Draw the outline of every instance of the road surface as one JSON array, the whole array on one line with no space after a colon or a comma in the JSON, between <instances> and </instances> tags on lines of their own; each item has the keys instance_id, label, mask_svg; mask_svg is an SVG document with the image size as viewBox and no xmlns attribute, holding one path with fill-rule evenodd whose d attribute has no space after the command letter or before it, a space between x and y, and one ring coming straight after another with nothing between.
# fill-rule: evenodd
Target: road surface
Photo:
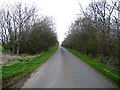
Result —
<instances>
[{"instance_id":1,"label":"road surface","mask_svg":"<svg viewBox=\"0 0 120 90\"><path fill-rule=\"evenodd\" d=\"M59 48L54 55L41 66L36 72L37 73L32 74L30 78L27 81L22 88L113 88L115 87L112 83L107 80L101 75L99 74L93 69L85 63L77 58L77 57L72 54L67 50L61 47L59 47Z\"/></svg>"}]
</instances>

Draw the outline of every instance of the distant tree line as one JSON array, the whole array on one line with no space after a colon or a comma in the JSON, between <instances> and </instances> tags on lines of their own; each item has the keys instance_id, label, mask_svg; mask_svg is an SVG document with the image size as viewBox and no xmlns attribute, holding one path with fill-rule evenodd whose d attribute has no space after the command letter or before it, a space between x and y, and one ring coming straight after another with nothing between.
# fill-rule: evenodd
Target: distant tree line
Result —
<instances>
[{"instance_id":1,"label":"distant tree line","mask_svg":"<svg viewBox=\"0 0 120 90\"><path fill-rule=\"evenodd\" d=\"M55 46L57 43L57 36L55 32L55 29L53 19L50 17L42 17L44 16L39 17L37 14L37 12L36 7L32 6L33 7L26 6L28 5L23 5L22 3L18 3L13 6L8 8L2 8L0 11L0 39L2 43L3 48L7 51L9 51L16 54L20 54L25 53L32 54L39 53L50 48L51 47Z\"/></svg>"},{"instance_id":2,"label":"distant tree line","mask_svg":"<svg viewBox=\"0 0 120 90\"><path fill-rule=\"evenodd\" d=\"M88 8L84 11L80 4L82 15L77 18L71 25L65 39L62 44L65 48L66 47L79 51L84 54L99 58L99 60L103 63L107 65L112 66L118 69L120 65L120 20L118 14L119 12L120 14L120 6L118 6L118 0L117 1L107 2L105 0L102 2L99 1L97 2L95 2L95 0L90 3Z\"/></svg>"}]
</instances>

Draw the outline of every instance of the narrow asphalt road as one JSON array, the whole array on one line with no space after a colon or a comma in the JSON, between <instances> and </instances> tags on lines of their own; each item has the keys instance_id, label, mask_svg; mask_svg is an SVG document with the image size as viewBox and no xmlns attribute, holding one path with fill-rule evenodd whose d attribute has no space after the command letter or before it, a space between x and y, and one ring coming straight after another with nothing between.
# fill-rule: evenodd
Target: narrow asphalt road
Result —
<instances>
[{"instance_id":1,"label":"narrow asphalt road","mask_svg":"<svg viewBox=\"0 0 120 90\"><path fill-rule=\"evenodd\" d=\"M112 83L107 80L101 75L98 73L93 69L85 63L84 62L80 60L75 56L65 49L61 47L59 47L59 48L53 56L48 60L39 68L37 69L36 73L32 74L30 78L27 81L22 88L113 88L115 87Z\"/></svg>"}]
</instances>

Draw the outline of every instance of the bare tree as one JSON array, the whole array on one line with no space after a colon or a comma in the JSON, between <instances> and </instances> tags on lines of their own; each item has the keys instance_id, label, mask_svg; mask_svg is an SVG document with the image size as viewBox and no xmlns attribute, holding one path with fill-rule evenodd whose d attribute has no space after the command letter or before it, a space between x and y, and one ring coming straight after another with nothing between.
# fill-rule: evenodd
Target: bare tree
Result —
<instances>
[{"instance_id":1,"label":"bare tree","mask_svg":"<svg viewBox=\"0 0 120 90\"><path fill-rule=\"evenodd\" d=\"M53 20L52 18L48 17L44 17L40 18L36 16L38 16L36 13L37 11L35 7L34 6L30 7L25 6L21 3L19 3L17 4L11 8L7 9L9 10L3 9L1 10L0 17L0 24L1 34L0 32L2 44L5 50L12 52L16 54L26 53L33 54L41 52L44 50L47 50L48 48L53 46L56 45L57 41L57 37L55 31Z\"/></svg>"},{"instance_id":2,"label":"bare tree","mask_svg":"<svg viewBox=\"0 0 120 90\"><path fill-rule=\"evenodd\" d=\"M105 0L101 2L102 1L98 1L94 0L89 4L89 6L86 11L83 10L81 5L80 4L81 11L83 14L83 16L81 16L71 25L70 30L68 34L63 43L63 46L65 46L79 51L85 54L90 55L91 55L100 59L102 63L112 66L117 67L119 67L120 62L119 52L120 52L119 43L120 38L119 37L120 33L118 32L120 31L119 27L120 23L118 19L118 15L117 15L119 11L119 8L117 4L119 0L108 2Z\"/></svg>"}]
</instances>

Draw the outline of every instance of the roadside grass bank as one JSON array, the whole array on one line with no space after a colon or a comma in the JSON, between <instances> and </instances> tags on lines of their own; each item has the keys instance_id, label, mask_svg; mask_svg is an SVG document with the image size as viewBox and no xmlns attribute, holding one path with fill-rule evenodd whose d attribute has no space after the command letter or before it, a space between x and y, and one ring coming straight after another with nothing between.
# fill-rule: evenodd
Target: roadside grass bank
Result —
<instances>
[{"instance_id":1,"label":"roadside grass bank","mask_svg":"<svg viewBox=\"0 0 120 90\"><path fill-rule=\"evenodd\" d=\"M0 53L2 53L3 49L2 45L0 45Z\"/></svg>"},{"instance_id":2,"label":"roadside grass bank","mask_svg":"<svg viewBox=\"0 0 120 90\"><path fill-rule=\"evenodd\" d=\"M0 45L0 88L1 90L2 78L2 56L3 48L1 44Z\"/></svg>"},{"instance_id":3,"label":"roadside grass bank","mask_svg":"<svg viewBox=\"0 0 120 90\"><path fill-rule=\"evenodd\" d=\"M47 51L44 51L41 55L34 58L32 59L34 60L23 60L14 64L10 66L3 66L2 68L2 72L3 84L3 88L13 86L11 84L15 84L15 81L18 81L18 79L26 77L26 75L28 75L34 71L39 67L41 66L39 65L41 65L49 58L54 54L58 47L56 47L58 46L54 47L51 49ZM8 82L12 82L9 84L7 84Z\"/></svg>"},{"instance_id":4,"label":"roadside grass bank","mask_svg":"<svg viewBox=\"0 0 120 90\"><path fill-rule=\"evenodd\" d=\"M2 46L0 44L0 54L2 51Z\"/></svg>"},{"instance_id":5,"label":"roadside grass bank","mask_svg":"<svg viewBox=\"0 0 120 90\"><path fill-rule=\"evenodd\" d=\"M68 50L72 53L83 61L88 64L96 70L98 71L106 77L111 81L116 84L116 85L120 87L120 71L117 70L113 68L109 67L104 64L101 63L96 60L95 61L92 57L84 55L81 53L76 51L69 48L65 48Z\"/></svg>"}]
</instances>

